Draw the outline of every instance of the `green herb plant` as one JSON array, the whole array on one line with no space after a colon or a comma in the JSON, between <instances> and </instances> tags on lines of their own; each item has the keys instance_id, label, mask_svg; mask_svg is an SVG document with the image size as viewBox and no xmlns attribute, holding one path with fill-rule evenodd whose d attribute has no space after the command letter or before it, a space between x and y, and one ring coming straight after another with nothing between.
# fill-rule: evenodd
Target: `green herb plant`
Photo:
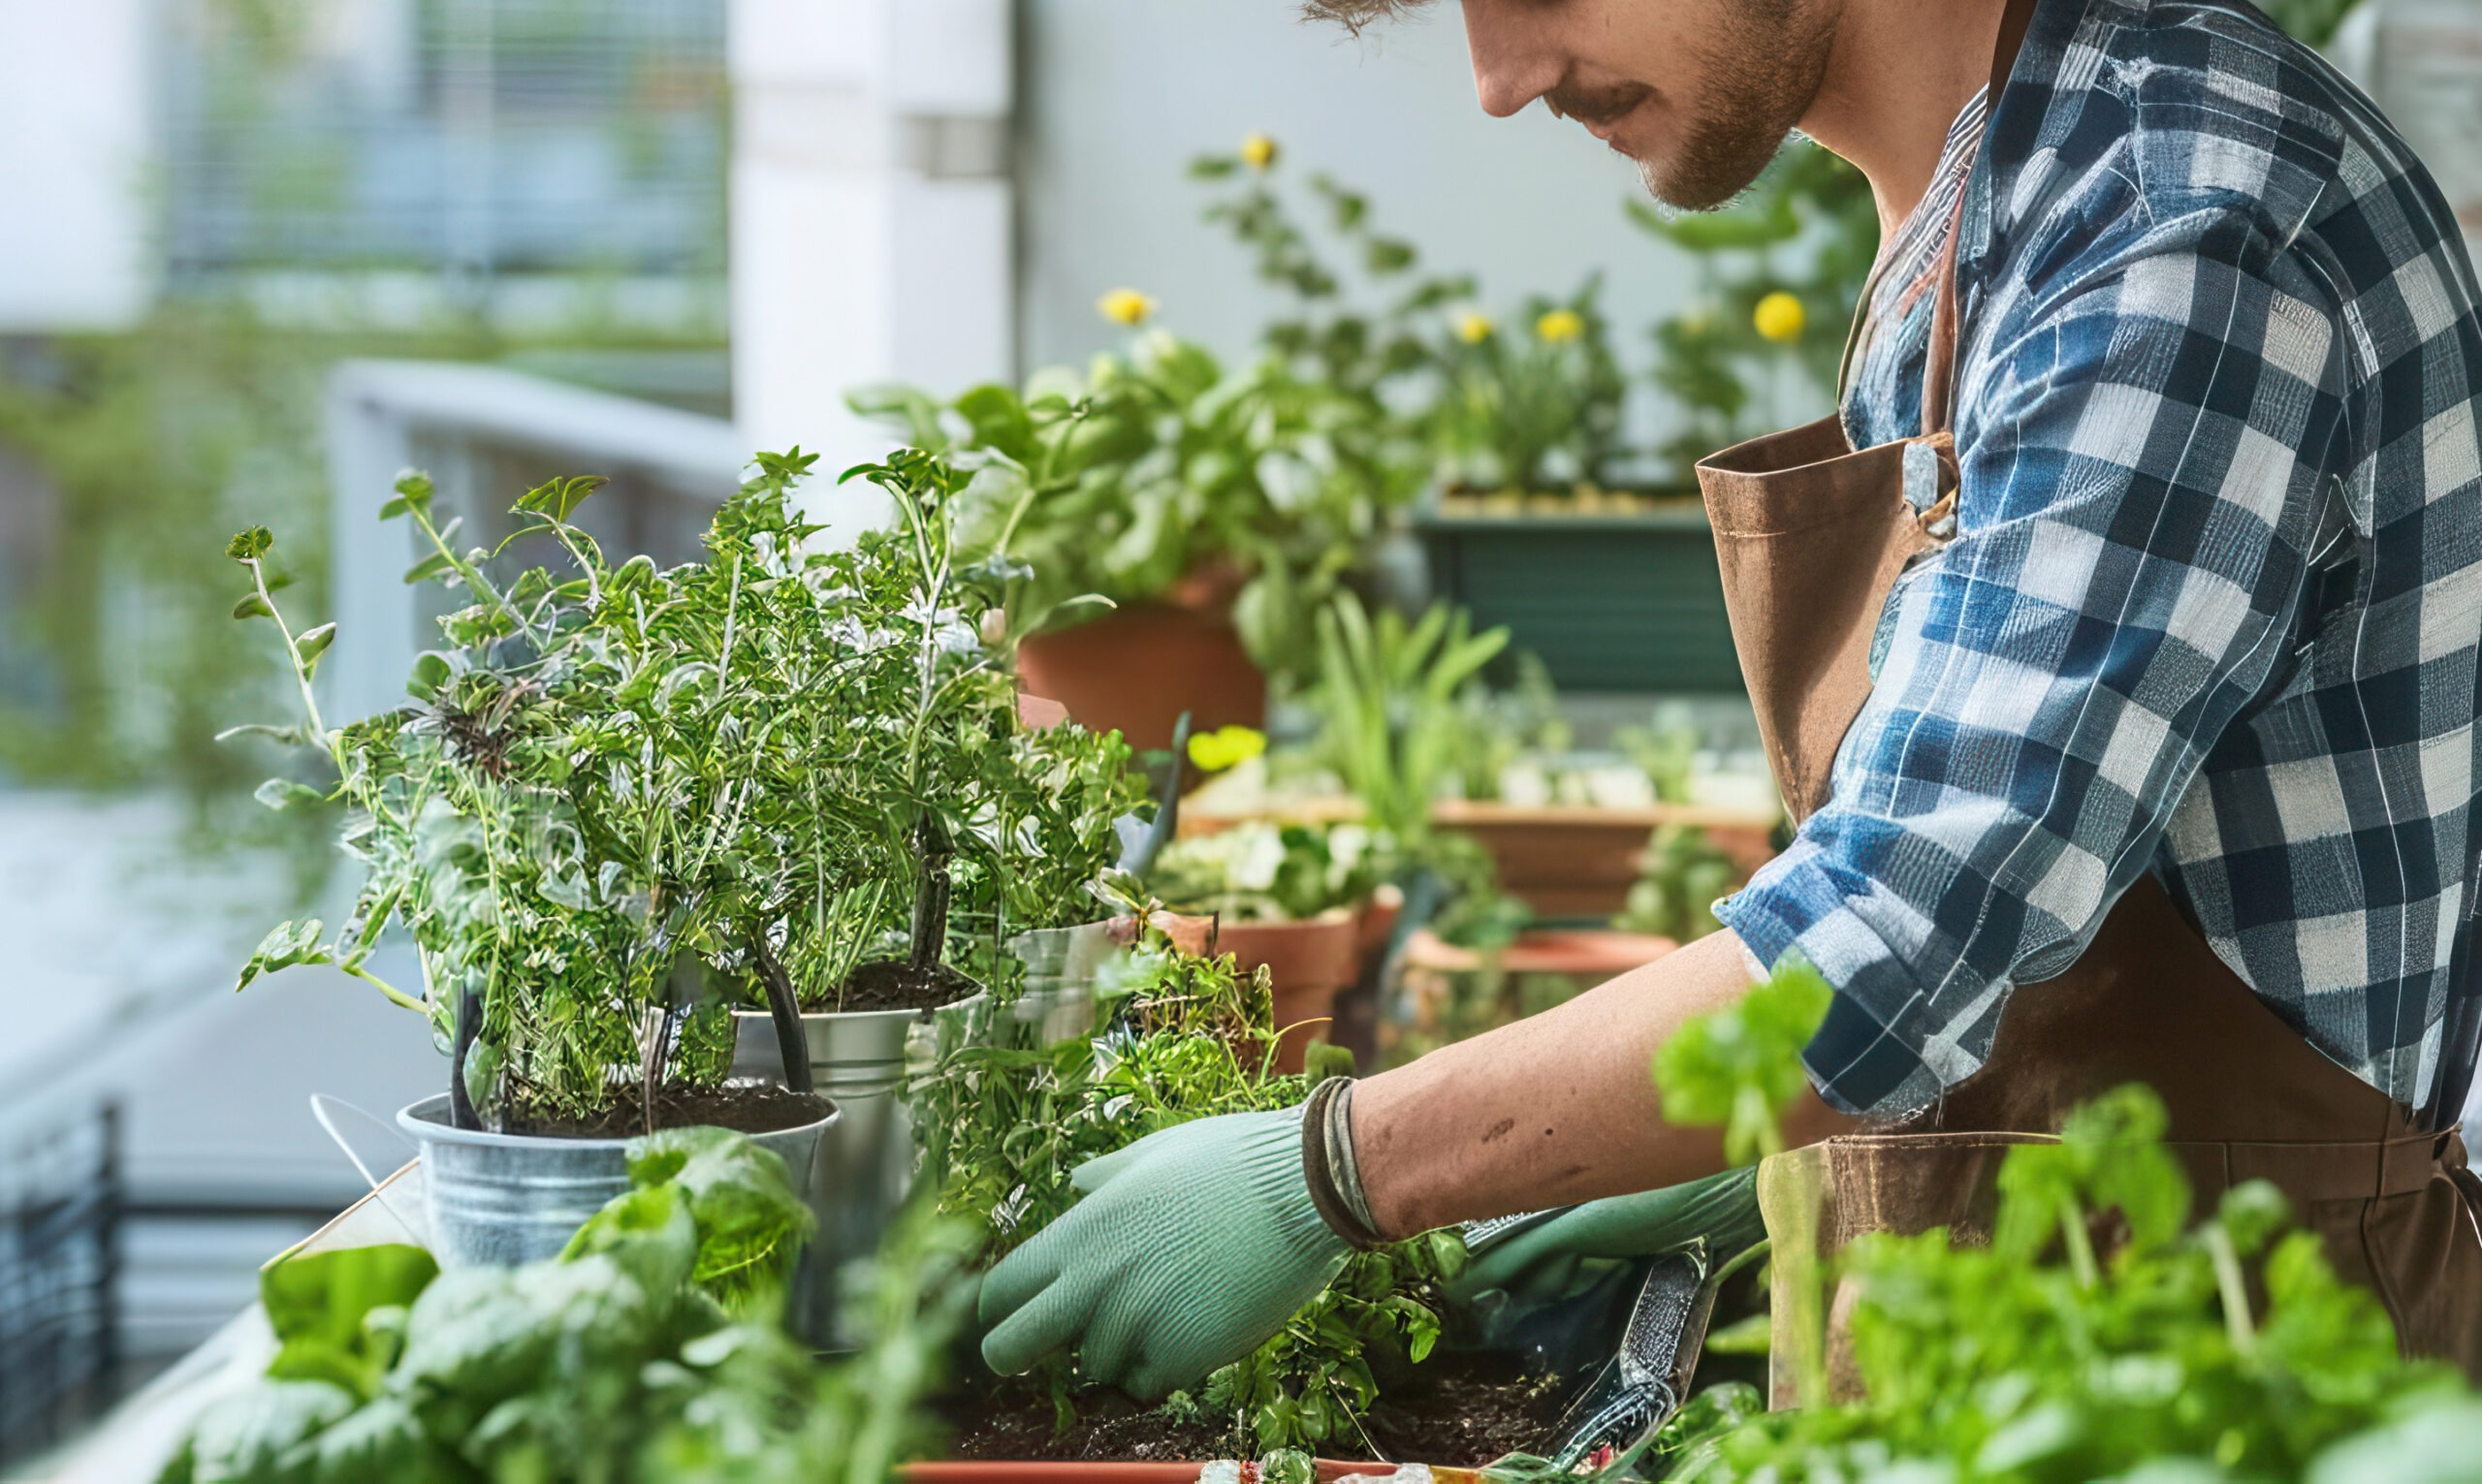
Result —
<instances>
[{"instance_id":1,"label":"green herb plant","mask_svg":"<svg viewBox=\"0 0 2482 1484\"><path fill-rule=\"evenodd\" d=\"M1641 861L1639 876L1630 887L1622 911L1613 918L1611 926L1624 931L1660 934L1686 944L1721 929L1711 910L1714 903L1733 890L1737 873L1731 859L1713 845L1703 830L1694 825L1664 825L1655 829Z\"/></svg>"},{"instance_id":2,"label":"green herb plant","mask_svg":"<svg viewBox=\"0 0 2482 1484\"><path fill-rule=\"evenodd\" d=\"M209 1405L161 1477L163 1484L363 1484L366 1481L547 1480L879 1484L928 1440L919 1405L972 1297L964 1260L976 1238L968 1225L912 1210L874 1264L869 1342L857 1355L819 1369L776 1322L778 1299L811 1219L778 1156L721 1129L680 1129L631 1144L631 1188L589 1220L559 1257L518 1269L471 1268L441 1274L419 1247L385 1246L288 1257L262 1275L263 1301L281 1348L263 1381Z\"/></svg>"},{"instance_id":3,"label":"green herb plant","mask_svg":"<svg viewBox=\"0 0 2482 1484\"><path fill-rule=\"evenodd\" d=\"M408 685L417 706L332 728L319 711L312 677L334 628L295 629L279 616L264 527L237 536L230 553L253 579L236 616L274 624L305 713L302 727L248 729L310 746L334 777L328 788L271 780L261 799L280 808L338 798L350 808L342 843L366 868L353 912L332 938L318 922L280 925L246 964L240 980L303 963L329 963L427 1012L464 1071L454 1091L493 1126L592 1125L628 1098L606 1075L615 1064L642 1067L636 1098L650 1127L663 1083L713 1084L730 1062L729 1000L761 994L782 1019L799 1002L832 1006L853 966L907 930L925 831L949 843L960 909L947 916L959 951L994 962L1013 908L1037 926L1094 915L1085 888L1112 860L1111 811L1140 796L1120 743L1066 728L1028 735L1016 715L998 593L1018 576L957 562L948 519L965 475L915 450L856 472L890 489L903 521L837 552L814 552L790 495L813 460L799 453L759 456L756 474L715 519L705 560L662 571L642 555L614 565L569 518L598 482L558 479L525 495L514 539L545 537L571 558L572 576L534 568L495 582L490 552L458 548L457 521L436 520L430 481L408 474L382 518L408 521L430 552L406 578L440 581L471 601L439 620L446 647L420 656ZM369 963L392 922L410 937L425 978L420 994L380 982Z\"/></svg>"},{"instance_id":4,"label":"green herb plant","mask_svg":"<svg viewBox=\"0 0 2482 1484\"><path fill-rule=\"evenodd\" d=\"M2482 1404L2443 1366L2403 1361L2378 1300L2337 1277L2316 1233L2291 1229L2286 1200L2265 1181L2235 1185L2195 1225L2186 1175L2163 1142L2167 1117L2150 1089L2127 1086L2075 1112L2056 1142L2012 1149L2000 1172L1998 1216L1988 1247L1953 1247L1944 1228L1910 1237L1869 1234L1792 1281L1799 1310L1777 1324L1817 1329L1829 1279L1847 1288L1855 1397L1830 1400L1816 1338L1795 1361L1803 1380L1800 1408L1768 1412L1753 1388L1729 1382L1696 1397L1655 1440L1655 1471L1685 1484L2283 1484L2462 1478L2482 1437ZM1830 992L1814 971L1791 958L1738 1004L1692 1022L1659 1052L1655 1070L1668 1121L1725 1124L1732 1158L1747 1161L1781 1149L1777 1120L1803 1084L1798 1056L1823 1015Z\"/></svg>"},{"instance_id":5,"label":"green herb plant","mask_svg":"<svg viewBox=\"0 0 2482 1484\"><path fill-rule=\"evenodd\" d=\"M898 425L916 445L949 454L973 475L965 489L961 548L979 560L1031 569L1007 596L1010 623L1025 632L1095 616L1094 595L1113 603L1162 601L1229 612L1246 648L1272 677L1297 678L1309 649L1305 615L1367 564L1389 510L1408 500L1415 482L1385 444L1387 427L1364 398L1269 357L1230 369L1201 346L1148 330L1124 352L1098 356L1083 372L1062 367L1039 372L1022 388L985 384L944 404L912 388L876 388L852 396L855 409Z\"/></svg>"},{"instance_id":6,"label":"green herb plant","mask_svg":"<svg viewBox=\"0 0 2482 1484\"><path fill-rule=\"evenodd\" d=\"M941 1208L989 1223L984 1261L994 1261L1074 1204L1070 1175L1077 1165L1174 1124L1218 1114L1289 1107L1305 1097L1315 1077L1280 1075L1272 1069L1276 1030L1266 971L1242 976L1229 956L1209 959L1146 948L1128 957L1098 989L1112 1027L1095 1041L1067 1041L1041 1050L960 1047L914 1085L916 1122L926 1143L926 1177L939 1184ZM1333 1283L1257 1350L1167 1404L1172 1418L1225 1418L1258 1450L1350 1437L1378 1393L1372 1356L1412 1364L1427 1356L1439 1334L1436 1284L1461 1268L1464 1250L1450 1234L1436 1234L1353 1257ZM1064 1428L1073 1424L1085 1384L1070 1361L1056 1356L1036 1373Z\"/></svg>"},{"instance_id":7,"label":"green herb plant","mask_svg":"<svg viewBox=\"0 0 2482 1484\"><path fill-rule=\"evenodd\" d=\"M1321 664L1318 686L1312 698L1322 725L1318 745L1325 761L1363 804L1369 821L1416 855L1431 837L1430 806L1454 781L1468 731L1459 697L1509 643L1503 627L1473 634L1465 612L1438 603L1411 624L1393 610L1384 610L1374 618L1355 596L1342 592L1319 616Z\"/></svg>"},{"instance_id":8,"label":"green herb plant","mask_svg":"<svg viewBox=\"0 0 2482 1484\"><path fill-rule=\"evenodd\" d=\"M1361 823L1286 824L1253 819L1220 832L1178 839L1164 849L1146 877L1147 890L1176 911L1244 922L1305 921L1332 909L1357 907L1394 874L1397 865L1392 839Z\"/></svg>"}]
</instances>

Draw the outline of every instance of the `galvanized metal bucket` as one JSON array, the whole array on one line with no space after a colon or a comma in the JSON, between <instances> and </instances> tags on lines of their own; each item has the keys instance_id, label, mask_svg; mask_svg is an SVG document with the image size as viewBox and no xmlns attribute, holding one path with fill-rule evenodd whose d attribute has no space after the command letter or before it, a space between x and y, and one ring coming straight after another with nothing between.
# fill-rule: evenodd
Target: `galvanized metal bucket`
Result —
<instances>
[{"instance_id":1,"label":"galvanized metal bucket","mask_svg":"<svg viewBox=\"0 0 2482 1484\"><path fill-rule=\"evenodd\" d=\"M424 1177L424 1200L432 1254L443 1267L512 1266L557 1255L581 1225L612 1198L629 1189L624 1139L517 1135L452 1127L448 1094L440 1093L410 1104L397 1115L398 1125L418 1147ZM832 1100L824 1118L794 1127L751 1135L752 1141L783 1157L797 1190L806 1194L820 1135L841 1120Z\"/></svg>"},{"instance_id":2,"label":"galvanized metal bucket","mask_svg":"<svg viewBox=\"0 0 2482 1484\"><path fill-rule=\"evenodd\" d=\"M840 1335L835 1317L838 1276L846 1263L872 1253L910 1189L916 1163L912 1123L904 1093L910 1068L933 1065L940 1042L982 1036L990 1001L978 995L939 1009L804 1014L801 1021L814 1091L833 1100L840 1115L817 1140L809 1172L808 1193L819 1226L804 1257L804 1279L794 1295L796 1329L818 1345L833 1345L854 1337ZM780 1079L783 1069L772 1019L766 1012L737 1011L733 1076Z\"/></svg>"},{"instance_id":3,"label":"galvanized metal bucket","mask_svg":"<svg viewBox=\"0 0 2482 1484\"><path fill-rule=\"evenodd\" d=\"M1024 986L1021 995L994 1015L994 1029L1011 1046L1036 1050L1064 1040L1091 1037L1095 1029L1095 985L1099 965L1119 949L1110 921L1100 921L1072 927L1028 931L1007 940L1006 949L1024 964Z\"/></svg>"}]
</instances>

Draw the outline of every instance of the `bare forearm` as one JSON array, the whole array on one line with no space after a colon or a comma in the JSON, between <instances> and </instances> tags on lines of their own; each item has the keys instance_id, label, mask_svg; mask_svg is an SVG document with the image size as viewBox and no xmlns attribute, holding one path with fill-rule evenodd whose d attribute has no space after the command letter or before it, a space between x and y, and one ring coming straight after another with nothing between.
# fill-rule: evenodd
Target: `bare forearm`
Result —
<instances>
[{"instance_id":1,"label":"bare forearm","mask_svg":"<svg viewBox=\"0 0 2482 1484\"><path fill-rule=\"evenodd\" d=\"M1733 1002L1750 988L1740 945L1729 932L1720 932L1602 985L1555 1009L1437 1052L1355 1087L1352 1105L1353 1141L1363 1187L1379 1229L1397 1236L1453 1222L1655 1188L1715 1173L1725 1166L1719 1131L1665 1123L1648 1070L1655 1051L1685 1020ZM1836 1121L1812 1094L1788 1121L1797 1143L1833 1130Z\"/></svg>"}]
</instances>

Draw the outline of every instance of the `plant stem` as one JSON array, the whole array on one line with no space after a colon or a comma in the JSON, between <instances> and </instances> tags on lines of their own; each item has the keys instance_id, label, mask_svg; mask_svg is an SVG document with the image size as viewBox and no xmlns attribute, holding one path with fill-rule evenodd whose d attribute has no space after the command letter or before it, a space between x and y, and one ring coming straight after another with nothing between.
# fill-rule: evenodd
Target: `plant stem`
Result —
<instances>
[{"instance_id":1,"label":"plant stem","mask_svg":"<svg viewBox=\"0 0 2482 1484\"><path fill-rule=\"evenodd\" d=\"M2099 1264L2086 1229L2084 1214L2074 1201L2063 1201L2060 1214L2062 1238L2076 1280L2081 1288L2093 1289L2100 1281Z\"/></svg>"},{"instance_id":2,"label":"plant stem","mask_svg":"<svg viewBox=\"0 0 2482 1484\"><path fill-rule=\"evenodd\" d=\"M2214 1268L2228 1335L2236 1351L2245 1357L2255 1350L2255 1335L2243 1272L2236 1249L2228 1233L2219 1222L2211 1221L2204 1227L2204 1238Z\"/></svg>"},{"instance_id":3,"label":"plant stem","mask_svg":"<svg viewBox=\"0 0 2482 1484\"><path fill-rule=\"evenodd\" d=\"M340 785L347 771L340 739L331 734L325 725L311 683L310 671L303 661L295 636L283 618L267 582L262 559L252 558L247 562L259 599L267 608L284 642L288 657L310 726L337 770Z\"/></svg>"},{"instance_id":4,"label":"plant stem","mask_svg":"<svg viewBox=\"0 0 2482 1484\"><path fill-rule=\"evenodd\" d=\"M799 1002L789 979L766 943L763 932L751 938L750 951L764 990L782 1062L785 1086L799 1094L812 1091L811 1070L803 1034Z\"/></svg>"},{"instance_id":5,"label":"plant stem","mask_svg":"<svg viewBox=\"0 0 2482 1484\"><path fill-rule=\"evenodd\" d=\"M399 1007L425 1013L429 1007L423 1002L403 993L362 966L340 963L338 966L345 972L373 986Z\"/></svg>"}]
</instances>

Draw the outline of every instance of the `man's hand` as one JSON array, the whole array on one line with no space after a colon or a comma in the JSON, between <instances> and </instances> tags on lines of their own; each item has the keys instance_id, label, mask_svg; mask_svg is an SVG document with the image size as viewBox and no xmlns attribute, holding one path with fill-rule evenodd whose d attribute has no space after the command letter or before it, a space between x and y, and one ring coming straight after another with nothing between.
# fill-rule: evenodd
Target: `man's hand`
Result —
<instances>
[{"instance_id":1,"label":"man's hand","mask_svg":"<svg viewBox=\"0 0 2482 1484\"><path fill-rule=\"evenodd\" d=\"M1450 1292L1464 1298L1497 1288L1519 1298L1568 1290L1581 1260L1653 1256L1704 1237L1713 1252L1733 1254L1765 1236L1756 1197L1754 1168L1743 1168L1679 1185L1584 1203L1480 1252L1455 1280Z\"/></svg>"},{"instance_id":2,"label":"man's hand","mask_svg":"<svg viewBox=\"0 0 2482 1484\"><path fill-rule=\"evenodd\" d=\"M996 1324L981 1346L988 1365L1001 1373L1019 1373L1046 1351L1074 1344L1086 1373L1151 1403L1241 1357L1276 1332L1334 1277L1351 1249L1319 1216L1303 1181L1300 1109L1213 1117L1165 1129L1077 1168L1071 1179L1085 1198L992 1270L978 1301L983 1321Z\"/></svg>"}]
</instances>

